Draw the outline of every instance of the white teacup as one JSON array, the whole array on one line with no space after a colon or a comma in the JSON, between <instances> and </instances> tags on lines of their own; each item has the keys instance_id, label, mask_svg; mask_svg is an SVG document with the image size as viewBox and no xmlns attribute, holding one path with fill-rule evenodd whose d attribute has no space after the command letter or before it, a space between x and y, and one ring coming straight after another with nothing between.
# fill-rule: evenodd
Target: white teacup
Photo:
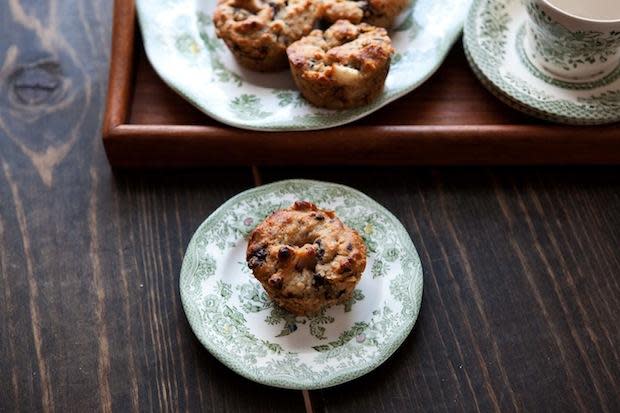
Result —
<instances>
[{"instance_id":1,"label":"white teacup","mask_svg":"<svg viewBox=\"0 0 620 413\"><path fill-rule=\"evenodd\" d=\"M542 70L559 79L576 82L586 82L595 81L606 76L620 65L620 0L523 0L529 16L527 35L525 50L530 60Z\"/></svg>"}]
</instances>

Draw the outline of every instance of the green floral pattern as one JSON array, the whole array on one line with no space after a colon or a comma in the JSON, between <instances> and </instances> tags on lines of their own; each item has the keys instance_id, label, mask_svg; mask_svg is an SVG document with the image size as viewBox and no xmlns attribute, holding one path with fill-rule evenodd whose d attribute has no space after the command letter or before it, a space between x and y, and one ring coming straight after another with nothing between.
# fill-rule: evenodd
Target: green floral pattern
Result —
<instances>
[{"instance_id":1,"label":"green floral pattern","mask_svg":"<svg viewBox=\"0 0 620 413\"><path fill-rule=\"evenodd\" d=\"M587 97L580 98L580 102L584 103L584 104L596 109L601 106L608 108L611 110L620 111L620 90L615 90L611 91L604 92L600 94Z\"/></svg>"},{"instance_id":2,"label":"green floral pattern","mask_svg":"<svg viewBox=\"0 0 620 413\"><path fill-rule=\"evenodd\" d=\"M208 52L214 78L212 81L218 81L222 83L232 83L239 87L243 86L243 80L241 76L227 68L222 61L219 53L223 50L223 46L221 42L216 39L209 34L212 23L210 17L204 13L199 12L197 15L197 21L198 33ZM187 33L185 36L189 36Z\"/></svg>"},{"instance_id":3,"label":"green floral pattern","mask_svg":"<svg viewBox=\"0 0 620 413\"><path fill-rule=\"evenodd\" d=\"M519 29L516 40L516 44L520 60L534 76L552 85L571 90L589 90L611 84L620 78L620 66L607 76L597 81L585 82L567 82L551 76L538 69L538 68L530 59L525 51L526 33L526 24L523 24Z\"/></svg>"},{"instance_id":4,"label":"green floral pattern","mask_svg":"<svg viewBox=\"0 0 620 413\"><path fill-rule=\"evenodd\" d=\"M299 92L288 90L274 90L273 93L278 99L278 106L282 107L286 107L291 105L295 108L300 108L308 105L308 102L303 98Z\"/></svg>"},{"instance_id":5,"label":"green floral pattern","mask_svg":"<svg viewBox=\"0 0 620 413\"><path fill-rule=\"evenodd\" d=\"M541 76L519 56L522 39L519 35L520 29L525 25L528 15L520 0L474 0L464 28L464 40L466 55L474 72L485 86L501 100L519 110L544 119L571 124L606 124L620 121L620 113L616 105L620 88L620 76L617 72L602 80L570 88L548 77Z\"/></svg>"},{"instance_id":6,"label":"green floral pattern","mask_svg":"<svg viewBox=\"0 0 620 413\"><path fill-rule=\"evenodd\" d=\"M506 8L506 5L501 2L494 2L488 7L481 11L480 16L479 36L480 40L480 45L488 54L493 60L502 60L505 55L505 49L507 41L507 34L508 24L510 17Z\"/></svg>"},{"instance_id":7,"label":"green floral pattern","mask_svg":"<svg viewBox=\"0 0 620 413\"><path fill-rule=\"evenodd\" d=\"M416 0L409 9L404 11L398 25L391 34L396 51L382 96L367 106L348 110L321 110L307 103L294 88L288 70L275 74L262 74L243 69L237 64L221 39L217 38L211 19L217 0L179 0L172 2L164 0L137 0L137 9L145 47L148 57L156 71L169 86L209 116L229 125L248 129L273 131L322 129L351 122L373 112L415 89L434 73L458 37L471 0Z\"/></svg>"},{"instance_id":8,"label":"green floral pattern","mask_svg":"<svg viewBox=\"0 0 620 413\"><path fill-rule=\"evenodd\" d=\"M371 273L373 278L376 278L381 277L384 275L384 271L385 267L383 261L380 259L376 259L371 268Z\"/></svg>"},{"instance_id":9,"label":"green floral pattern","mask_svg":"<svg viewBox=\"0 0 620 413\"><path fill-rule=\"evenodd\" d=\"M300 325L307 325L312 336L318 339L322 340L326 339L325 334L325 324L330 324L335 321L334 317L325 314L325 311L317 315L309 317L304 317L296 316L284 310L271 301L258 282L253 280L237 287L242 310L248 313L260 313L269 310L269 314L265 317L265 322L271 325L281 325L282 329L275 337L282 337L294 333L298 330ZM360 290L356 289L353 294L352 298L347 302L343 304L344 312L350 312L354 304L364 299L364 295Z\"/></svg>"},{"instance_id":10,"label":"green floral pattern","mask_svg":"<svg viewBox=\"0 0 620 413\"><path fill-rule=\"evenodd\" d=\"M352 296L350 300L343 304L344 306L344 311L349 313L352 309L354 304L364 299L365 297L361 290L357 289L355 289Z\"/></svg>"},{"instance_id":11,"label":"green floral pattern","mask_svg":"<svg viewBox=\"0 0 620 413\"><path fill-rule=\"evenodd\" d=\"M324 345L312 346L313 349L319 352L326 352L330 350L336 349L343 346L348 343L351 339L364 333L364 331L368 328L368 324L364 322L356 322L351 328L345 331L339 336L337 340L327 343L329 344Z\"/></svg>"},{"instance_id":12,"label":"green floral pattern","mask_svg":"<svg viewBox=\"0 0 620 413\"><path fill-rule=\"evenodd\" d=\"M231 109L240 117L245 119L249 119L264 118L270 116L271 112L261 111L261 99L254 95L242 94L231 101L230 105Z\"/></svg>"},{"instance_id":13,"label":"green floral pattern","mask_svg":"<svg viewBox=\"0 0 620 413\"><path fill-rule=\"evenodd\" d=\"M554 20L537 4L531 0L527 2L527 10L530 16L536 24L528 25L534 41L534 52L540 55L544 61L562 69L567 72L582 65L590 65L598 63L604 63L619 53L620 43L620 32L603 33L594 31L571 31Z\"/></svg>"},{"instance_id":14,"label":"green floral pattern","mask_svg":"<svg viewBox=\"0 0 620 413\"><path fill-rule=\"evenodd\" d=\"M180 284L182 302L190 324L198 338L212 354L235 371L253 380L275 386L300 389L322 388L353 379L375 368L394 352L412 328L418 315L422 291L422 274L419 258L406 231L394 216L363 194L344 186L313 181L293 180L268 185L244 192L225 203L201 225L189 244L181 271ZM330 308L313 317L298 317L283 310L272 302L257 281L249 274L244 258L247 235L268 213L297 199L309 199L324 207L334 209L346 223L358 229L375 248L368 255L368 268L350 302ZM382 263L381 277L373 278L370 270L379 259Z\"/></svg>"}]
</instances>

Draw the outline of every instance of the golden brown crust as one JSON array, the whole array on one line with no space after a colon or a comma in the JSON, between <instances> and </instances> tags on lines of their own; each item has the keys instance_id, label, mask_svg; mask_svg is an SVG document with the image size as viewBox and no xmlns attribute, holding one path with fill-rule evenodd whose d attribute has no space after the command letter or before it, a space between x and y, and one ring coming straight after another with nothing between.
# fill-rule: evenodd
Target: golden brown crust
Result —
<instances>
[{"instance_id":1,"label":"golden brown crust","mask_svg":"<svg viewBox=\"0 0 620 413\"><path fill-rule=\"evenodd\" d=\"M409 3L409 0L362 0L358 1L350 0L323 0L321 4L322 9L321 13L324 19L331 23L341 19L349 20L352 23L357 24L363 22L379 27L390 28L393 24L396 18L406 7Z\"/></svg>"},{"instance_id":2,"label":"golden brown crust","mask_svg":"<svg viewBox=\"0 0 620 413\"><path fill-rule=\"evenodd\" d=\"M290 45L287 50L290 65L295 83L305 98L316 106L334 109L352 108L368 104L381 93L389 70L391 55L395 52L385 29L363 24L355 25L345 20L339 20L324 32L320 30L314 30L307 36Z\"/></svg>"},{"instance_id":3,"label":"golden brown crust","mask_svg":"<svg viewBox=\"0 0 620 413\"><path fill-rule=\"evenodd\" d=\"M248 264L271 298L284 308L297 315L308 315L317 313L328 306L345 302L350 298L366 266L366 248L359 234L342 223L332 211L321 209L308 201L297 201L291 207L274 212L251 233L246 255Z\"/></svg>"},{"instance_id":4,"label":"golden brown crust","mask_svg":"<svg viewBox=\"0 0 620 413\"><path fill-rule=\"evenodd\" d=\"M237 60L241 65L252 70L263 71L274 71L284 69L286 65L286 47L312 30L319 16L318 0L218 0L218 4L214 13L213 20L218 38L222 38Z\"/></svg>"}]
</instances>

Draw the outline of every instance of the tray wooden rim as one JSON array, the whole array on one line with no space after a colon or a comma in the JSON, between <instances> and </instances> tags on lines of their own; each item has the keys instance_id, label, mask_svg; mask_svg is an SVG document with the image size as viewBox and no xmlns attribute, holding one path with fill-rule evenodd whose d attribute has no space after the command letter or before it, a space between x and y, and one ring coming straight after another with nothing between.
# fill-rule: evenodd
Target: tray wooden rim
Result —
<instances>
[{"instance_id":1,"label":"tray wooden rim","mask_svg":"<svg viewBox=\"0 0 620 413\"><path fill-rule=\"evenodd\" d=\"M555 164L620 164L620 128L616 125L594 127L546 124L526 125L511 124L503 125L361 125L354 123L326 130L291 132L260 132L238 129L224 125L208 126L190 125L139 125L127 123L131 101L136 39L136 12L134 0L115 0L114 9L112 46L107 99L102 131L103 143L111 165L117 167L171 167L217 165L355 164L478 165ZM325 151L326 145L336 150Z\"/></svg>"}]
</instances>

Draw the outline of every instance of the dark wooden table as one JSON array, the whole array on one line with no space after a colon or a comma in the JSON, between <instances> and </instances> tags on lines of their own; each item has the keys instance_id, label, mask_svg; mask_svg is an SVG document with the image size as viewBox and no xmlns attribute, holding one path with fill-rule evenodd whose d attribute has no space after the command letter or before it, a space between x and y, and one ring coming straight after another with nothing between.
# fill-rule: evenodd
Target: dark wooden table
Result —
<instances>
[{"instance_id":1,"label":"dark wooden table","mask_svg":"<svg viewBox=\"0 0 620 413\"><path fill-rule=\"evenodd\" d=\"M113 172L108 166L99 137L106 87L111 11L111 1L7 1L0 6L0 316L0 411L305 411L507 411L620 412L620 170L616 168L457 168L435 169L393 168L306 168L212 169L177 172ZM184 250L196 226L227 198L255 184L255 177L265 182L292 177L307 177L344 183L366 192L396 214L406 226L420 253L425 273L425 290L420 318L412 334L394 356L375 371L351 383L320 391L300 392L275 389L250 382L227 369L202 348L188 326L179 301L178 276Z\"/></svg>"}]
</instances>

